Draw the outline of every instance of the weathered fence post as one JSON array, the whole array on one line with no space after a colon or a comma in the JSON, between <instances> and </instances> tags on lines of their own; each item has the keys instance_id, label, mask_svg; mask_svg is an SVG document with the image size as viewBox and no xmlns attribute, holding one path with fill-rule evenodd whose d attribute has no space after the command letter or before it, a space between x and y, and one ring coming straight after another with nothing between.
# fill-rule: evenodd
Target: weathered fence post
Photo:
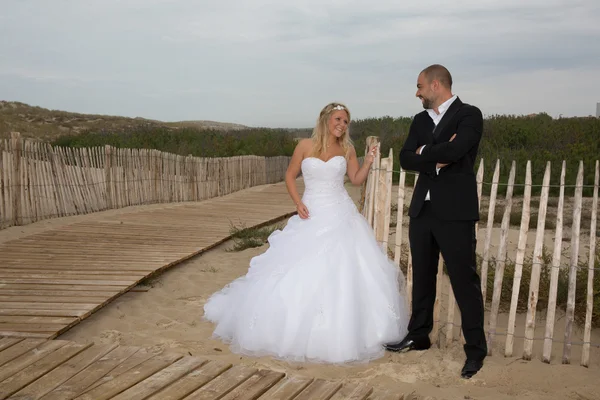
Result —
<instances>
[{"instance_id":1,"label":"weathered fence post","mask_svg":"<svg viewBox=\"0 0 600 400\"><path fill-rule=\"evenodd\" d=\"M12 191L11 189L12 197L12 204L13 218L12 225L15 226L19 225L21 221L21 194L22 190L21 173L22 142L19 132L11 132L11 145L13 153L13 158Z\"/></svg>"}]
</instances>

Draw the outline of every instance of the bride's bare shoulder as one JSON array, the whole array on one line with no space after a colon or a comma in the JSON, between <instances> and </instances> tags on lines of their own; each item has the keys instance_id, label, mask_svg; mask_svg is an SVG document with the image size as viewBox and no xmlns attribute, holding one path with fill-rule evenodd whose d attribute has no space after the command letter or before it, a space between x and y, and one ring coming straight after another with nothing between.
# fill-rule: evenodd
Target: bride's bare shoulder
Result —
<instances>
[{"instance_id":1,"label":"bride's bare shoulder","mask_svg":"<svg viewBox=\"0 0 600 400\"><path fill-rule=\"evenodd\" d=\"M313 143L312 139L308 138L304 138L299 140L296 146L296 150L302 154L302 158L308 157L312 153Z\"/></svg>"}]
</instances>

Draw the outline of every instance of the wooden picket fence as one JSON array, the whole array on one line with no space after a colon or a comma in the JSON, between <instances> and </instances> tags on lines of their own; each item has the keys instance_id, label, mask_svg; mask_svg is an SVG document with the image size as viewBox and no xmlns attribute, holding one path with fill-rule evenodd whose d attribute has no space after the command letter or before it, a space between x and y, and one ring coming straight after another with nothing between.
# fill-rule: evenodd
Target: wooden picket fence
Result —
<instances>
[{"instance_id":1,"label":"wooden picket fence","mask_svg":"<svg viewBox=\"0 0 600 400\"><path fill-rule=\"evenodd\" d=\"M573 344L581 344L582 348L580 364L587 367L590 361L590 346L599 347L599 343L591 343L593 305L594 301L594 277L596 257L598 206L598 195L600 171L599 162L595 162L595 175L591 205L588 255L580 253L582 234L581 226L583 197L583 162L580 162L574 190L569 265L565 266L561 261L564 238L565 175L566 164L563 160L560 182L551 266L545 263L544 246L549 198L551 164L547 163L541 187L535 232L525 325L523 335L515 333L519 293L522 281L530 227L532 190L531 162L526 164L524 192L522 204L518 242L514 256L514 271L510 304L503 304L503 309L508 310L508 321L505 333L504 356L513 356L515 338L523 338L523 359L530 360L533 356L533 350L534 338L536 323L540 319L538 302L540 291L540 277L542 272L550 274L543 343L542 361L550 363L554 344L563 342L562 363L567 364L571 363L571 349ZM481 159L476 176L481 209L482 200L488 200L487 221L482 231L483 218L477 225L478 242L483 242L483 250L478 252L481 259L481 278L484 303L489 290L493 290L491 304L486 304L486 331L490 355L499 334L498 326L501 297L505 268L511 258L508 250L511 210L516 199L513 195L516 172L516 162L512 163L507 184L506 196L499 209L502 213L496 258L492 256L491 249L496 211L500 172L500 160L496 162L490 189L488 199L482 198L484 183L484 163ZM403 210L408 203L407 195L412 193L412 188L405 185L407 174L414 173L399 168L395 241L393 249L388 244L392 212L391 208L392 200L394 154L391 148L387 158L377 157L363 190L360 203L361 211L373 228L378 242L393 255L395 263L400 266L403 251L407 252L406 281L409 303L412 290L412 264L408 239L403 237L403 228L409 221ZM455 336L456 305L454 296L448 280L444 278L443 261L440 256L434 314L435 323L431 338L441 346L447 346L457 339L464 342L464 338ZM583 328L583 342L577 343L573 339L577 272L582 269L580 257L587 260L587 276L585 322ZM568 272L568 294L565 314L564 340L557 340L554 335L557 318L557 291L560 271ZM488 268L495 263L492 289L487 287ZM447 317L442 321L441 302L446 302ZM377 137L368 137L367 148L378 143ZM541 268L550 268L549 273ZM446 299L441 298L443 293L447 295Z\"/></svg>"},{"instance_id":2,"label":"wooden picket fence","mask_svg":"<svg viewBox=\"0 0 600 400\"><path fill-rule=\"evenodd\" d=\"M210 158L177 155L156 150L119 148L109 146L85 148L66 148L22 138L19 133L12 133L11 138L0 142L0 229L17 225L23 225L49 218L81 214L136 205L170 202L197 201L223 195L254 186L283 181L290 157L274 157L246 156Z\"/></svg>"}]
</instances>

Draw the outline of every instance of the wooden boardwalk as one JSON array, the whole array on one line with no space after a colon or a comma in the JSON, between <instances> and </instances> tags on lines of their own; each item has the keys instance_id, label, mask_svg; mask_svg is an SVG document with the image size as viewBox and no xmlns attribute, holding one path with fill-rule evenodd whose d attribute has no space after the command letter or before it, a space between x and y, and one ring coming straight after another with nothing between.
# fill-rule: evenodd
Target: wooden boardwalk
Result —
<instances>
[{"instance_id":1,"label":"wooden boardwalk","mask_svg":"<svg viewBox=\"0 0 600 400\"><path fill-rule=\"evenodd\" d=\"M194 203L169 203L163 207L115 214L107 213L106 217L85 220L6 242L0 245L0 336L52 339L57 336L150 276L193 256L203 252L229 239L231 225L258 226L291 215L295 211L283 183L251 188L225 196Z\"/></svg>"},{"instance_id":2,"label":"wooden boardwalk","mask_svg":"<svg viewBox=\"0 0 600 400\"><path fill-rule=\"evenodd\" d=\"M368 399L399 400L405 397L400 393L380 392L364 384L287 375L283 373L179 354L156 354L142 348L112 344L83 344L62 340L51 340L148 277L219 244L230 238L230 225L259 226L291 215L294 211L283 183L258 187L197 203L168 204L161 208L112 214L91 220L84 220L9 241L0 245L0 399L84 400L109 399L132 400L218 399L233 400L276 399L317 400Z\"/></svg>"},{"instance_id":3,"label":"wooden boardwalk","mask_svg":"<svg viewBox=\"0 0 600 400\"><path fill-rule=\"evenodd\" d=\"M178 399L195 400L256 400L328 400L366 400L400 400L405 398L401 393L381 392L374 391L372 387L362 384L294 376L288 376L284 373L241 365L234 365L204 358L174 354L154 354L142 348L116 345L80 344L69 341L6 337L0 339L0 399L25 400L102 400L107 399L130 400L174 400Z\"/></svg>"}]
</instances>

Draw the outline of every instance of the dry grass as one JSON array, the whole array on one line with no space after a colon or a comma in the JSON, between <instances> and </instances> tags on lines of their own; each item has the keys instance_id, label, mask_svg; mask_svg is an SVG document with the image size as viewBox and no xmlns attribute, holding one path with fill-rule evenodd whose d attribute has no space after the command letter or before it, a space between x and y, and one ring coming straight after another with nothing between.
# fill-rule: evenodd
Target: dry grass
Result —
<instances>
[{"instance_id":1,"label":"dry grass","mask_svg":"<svg viewBox=\"0 0 600 400\"><path fill-rule=\"evenodd\" d=\"M558 207L558 197L550 197L548 203L545 224L545 230L555 230ZM591 218L592 198L585 197L582 199L581 230L582 233L589 233L591 222ZM513 200L510 216L510 226L514 228L519 228L521 223L522 213L522 197L516 197ZM573 224L573 197L565 197L563 216L563 228L570 229ZM529 229L536 229L538 221L539 197L535 197L531 199ZM496 200L496 204L494 212L494 226L498 226L501 224L505 208L506 201L502 198ZM486 225L488 217L489 197L484 196L481 201L480 224ZM600 224L595 233L600 236Z\"/></svg>"},{"instance_id":2,"label":"dry grass","mask_svg":"<svg viewBox=\"0 0 600 400\"><path fill-rule=\"evenodd\" d=\"M575 320L579 325L585 322L588 272L588 260L579 263L577 268L575 308ZM545 313L547 308L552 267L552 255L544 247L543 252L537 308L538 312ZM507 312L510 306L515 267L514 261L510 260L505 266L504 276L501 293L500 312ZM527 312L529 289L532 268L532 259L528 258L524 261L517 308L517 312ZM594 284L594 299L592 323L594 327L600 327L600 240L596 246ZM561 265L559 272L557 295L557 307L564 310L567 304L569 268ZM488 288L493 288L496 265L496 258L492 257L489 264L487 283ZM491 305L493 290L488 290L486 304ZM481 258L478 254L478 270L481 266Z\"/></svg>"}]
</instances>

